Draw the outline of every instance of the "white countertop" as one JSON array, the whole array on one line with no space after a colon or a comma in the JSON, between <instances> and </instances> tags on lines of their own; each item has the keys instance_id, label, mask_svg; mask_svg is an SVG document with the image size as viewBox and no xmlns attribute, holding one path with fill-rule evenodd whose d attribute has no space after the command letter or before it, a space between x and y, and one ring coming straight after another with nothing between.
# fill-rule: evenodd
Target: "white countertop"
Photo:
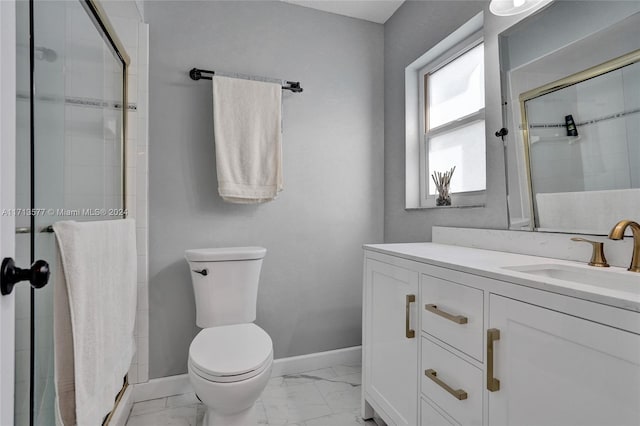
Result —
<instances>
[{"instance_id":1,"label":"white countertop","mask_svg":"<svg viewBox=\"0 0 640 426\"><path fill-rule=\"evenodd\" d=\"M402 244L378 244L364 245L364 249L459 271L510 282L516 284L587 300L633 311L640 312L640 273L630 272L623 268L616 267L604 268L595 268L583 263L533 256L457 246L432 243L406 243ZM599 273L623 274L630 284L612 286L602 285L592 285L541 276L535 276L529 273L505 269L505 267L540 265L564 265L591 271L595 270Z\"/></svg>"}]
</instances>

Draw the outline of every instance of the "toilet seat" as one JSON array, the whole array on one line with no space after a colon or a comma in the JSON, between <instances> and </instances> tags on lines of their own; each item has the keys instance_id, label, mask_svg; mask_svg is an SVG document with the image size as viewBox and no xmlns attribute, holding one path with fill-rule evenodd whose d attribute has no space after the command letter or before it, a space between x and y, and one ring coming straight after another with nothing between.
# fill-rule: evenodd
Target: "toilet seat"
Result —
<instances>
[{"instance_id":1,"label":"toilet seat","mask_svg":"<svg viewBox=\"0 0 640 426\"><path fill-rule=\"evenodd\" d=\"M248 372L243 374L237 375L232 375L222 376L212 375L202 370L195 366L191 360L189 360L189 367L193 374L198 376L207 381L217 383L230 383L239 382L250 379L260 374L266 370L271 366L273 358L271 356L259 369Z\"/></svg>"},{"instance_id":2,"label":"toilet seat","mask_svg":"<svg viewBox=\"0 0 640 426\"><path fill-rule=\"evenodd\" d=\"M242 381L258 375L271 366L273 359L273 347L271 338L264 330L252 323L213 327L204 329L195 337L190 346L189 353L189 368L196 374L206 380L224 383Z\"/></svg>"}]
</instances>

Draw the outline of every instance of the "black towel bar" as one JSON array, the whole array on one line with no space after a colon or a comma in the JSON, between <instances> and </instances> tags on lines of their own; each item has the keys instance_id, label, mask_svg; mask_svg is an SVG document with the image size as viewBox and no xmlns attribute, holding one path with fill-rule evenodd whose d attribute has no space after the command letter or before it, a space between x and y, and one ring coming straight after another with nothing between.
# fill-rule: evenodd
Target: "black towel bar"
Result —
<instances>
[{"instance_id":1,"label":"black towel bar","mask_svg":"<svg viewBox=\"0 0 640 426\"><path fill-rule=\"evenodd\" d=\"M215 75L215 71L200 69L196 68L192 68L189 72L190 78L197 81L201 79L210 80L213 78L202 74L206 74ZM289 90L295 93L299 93L303 91L303 89L300 84L300 82L286 81L282 87L283 90Z\"/></svg>"}]
</instances>

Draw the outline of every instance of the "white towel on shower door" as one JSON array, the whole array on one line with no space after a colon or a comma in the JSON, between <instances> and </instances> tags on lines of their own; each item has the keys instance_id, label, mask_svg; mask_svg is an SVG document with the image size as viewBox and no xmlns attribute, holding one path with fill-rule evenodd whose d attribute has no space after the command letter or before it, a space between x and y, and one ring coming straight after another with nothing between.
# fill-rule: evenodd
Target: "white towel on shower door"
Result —
<instances>
[{"instance_id":1,"label":"white towel on shower door","mask_svg":"<svg viewBox=\"0 0 640 426\"><path fill-rule=\"evenodd\" d=\"M64 221L53 224L63 271L53 285L67 291L73 350L72 354L75 407L68 401L58 401L57 408L62 419L74 418L68 410L75 409L75 423L84 426L101 425L104 418L113 408L117 393L122 389L124 377L128 372L135 349L134 334L137 294L137 267L135 223L132 219L86 222ZM56 371L57 388L62 383L70 391L69 372ZM56 339L56 355L64 354L64 348L58 346L71 343L67 335L65 339ZM55 308L60 312L62 301L54 296ZM64 360L56 360L56 368L60 365L59 361L69 361L69 356ZM59 328L56 324L56 333L59 338Z\"/></svg>"},{"instance_id":2,"label":"white towel on shower door","mask_svg":"<svg viewBox=\"0 0 640 426\"><path fill-rule=\"evenodd\" d=\"M258 203L273 200L283 188L282 169L281 100L283 88L279 84L217 76L212 77L213 94L213 113L218 189L220 195L225 201L235 203Z\"/></svg>"}]
</instances>

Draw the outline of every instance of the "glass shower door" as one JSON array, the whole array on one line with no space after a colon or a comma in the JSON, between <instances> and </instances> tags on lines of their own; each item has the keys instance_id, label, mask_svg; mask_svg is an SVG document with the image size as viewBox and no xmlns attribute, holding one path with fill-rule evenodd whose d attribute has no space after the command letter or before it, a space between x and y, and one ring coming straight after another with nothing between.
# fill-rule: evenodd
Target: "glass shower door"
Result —
<instances>
[{"instance_id":1,"label":"glass shower door","mask_svg":"<svg viewBox=\"0 0 640 426\"><path fill-rule=\"evenodd\" d=\"M54 318L53 295L56 284L57 264L57 247L51 224L63 220L79 221L117 219L123 217L113 214L124 209L124 187L125 61L116 49L92 2L84 0L62 1L39 1L19 0L18 5L18 75L17 208L31 209L31 214L17 218L16 251L19 264L30 264L36 259L47 259L51 268L51 278L48 285L34 292L27 286L16 286L16 336L19 343L16 348L16 425L55 425L55 402L53 332Z\"/></svg>"}]
</instances>

